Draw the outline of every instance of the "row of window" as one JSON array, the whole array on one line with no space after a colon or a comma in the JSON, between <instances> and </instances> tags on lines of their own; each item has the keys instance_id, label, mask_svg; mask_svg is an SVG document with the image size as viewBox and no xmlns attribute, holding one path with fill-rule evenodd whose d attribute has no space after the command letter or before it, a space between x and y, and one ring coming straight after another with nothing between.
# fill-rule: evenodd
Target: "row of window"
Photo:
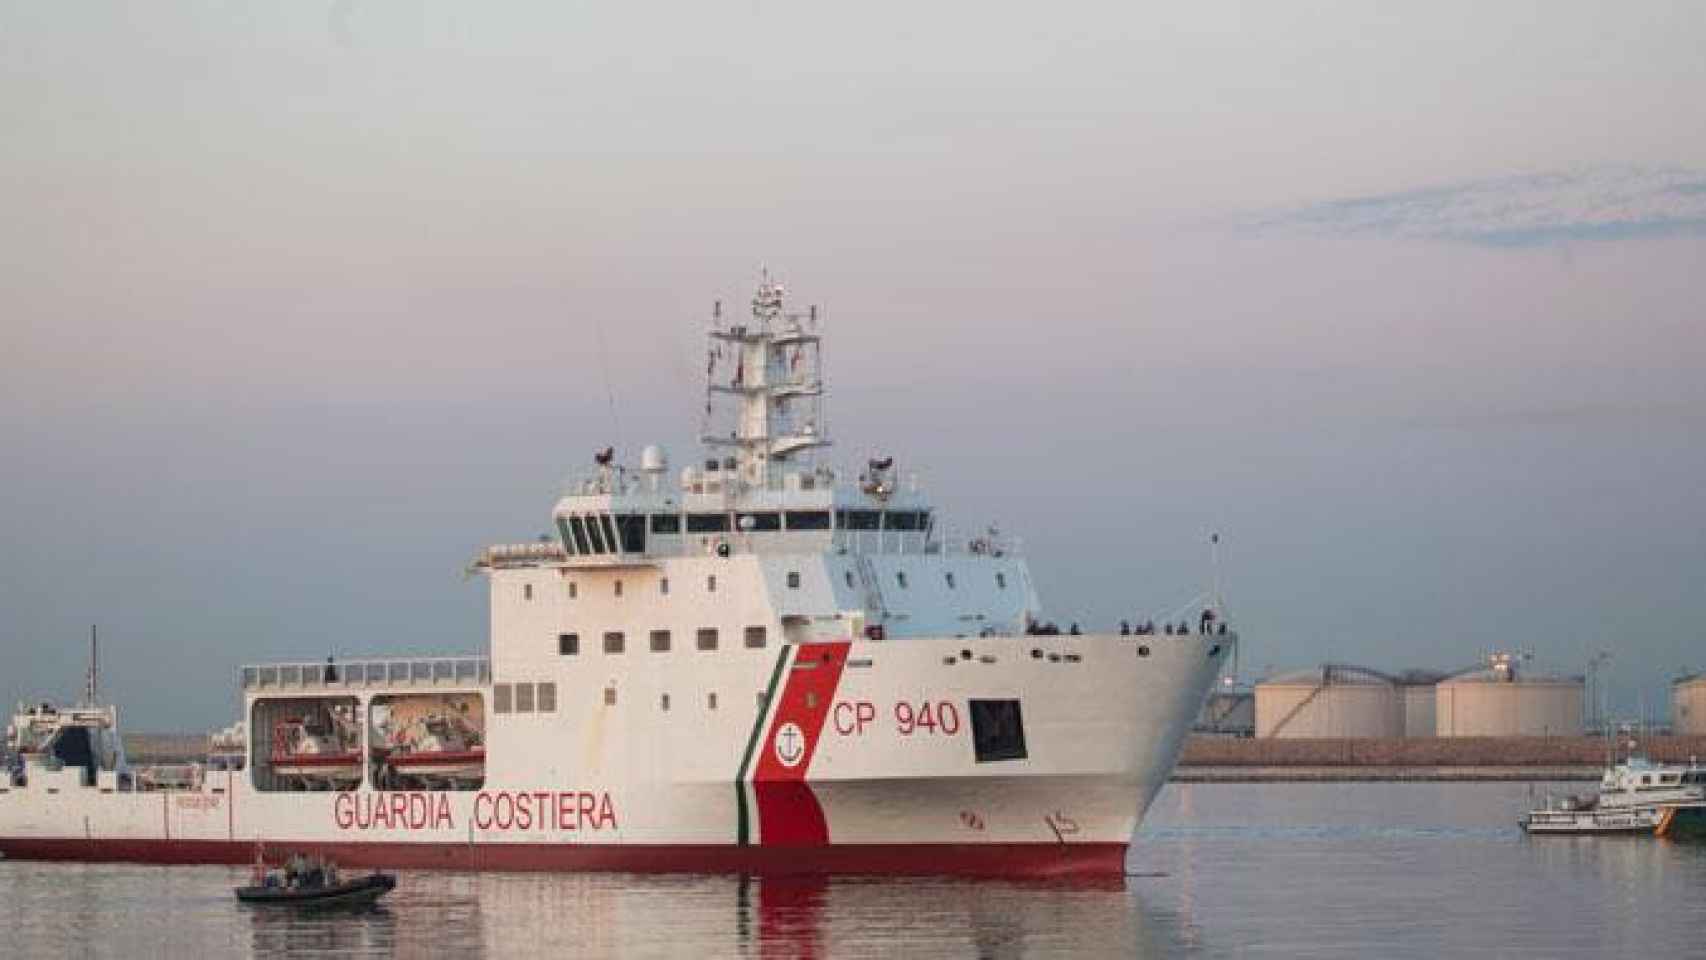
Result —
<instances>
[{"instance_id":1,"label":"row of window","mask_svg":"<svg viewBox=\"0 0 1706 960\"><path fill-rule=\"evenodd\" d=\"M710 534L740 532L819 531L832 530L910 532L928 531L930 524L930 511L907 510L810 510L794 511L711 512L678 514L605 514L573 515L556 521L565 548L574 555L597 555L645 552L648 527L651 535L679 535L683 529L689 534Z\"/></svg>"},{"instance_id":2,"label":"row of window","mask_svg":"<svg viewBox=\"0 0 1706 960\"><path fill-rule=\"evenodd\" d=\"M704 627L695 631L695 649L702 651L716 651L719 647L719 629L714 627ZM625 652L626 636L623 631L607 631L602 634L602 649L605 654L621 654ZM666 629L650 630L648 637L648 647L653 652L663 653L672 650L672 632ZM743 641L745 648L758 649L767 646L767 628L763 626L749 626L744 629ZM561 656L573 656L581 653L581 641L578 633L563 633L558 635L558 651Z\"/></svg>"},{"instance_id":3,"label":"row of window","mask_svg":"<svg viewBox=\"0 0 1706 960\"><path fill-rule=\"evenodd\" d=\"M789 589L799 589L801 585L801 574L796 571L789 571L786 575L786 584ZM905 571L896 571L897 585L903 589L909 587L909 580ZM957 581L953 572L944 572L945 584L951 589L957 588ZM1007 581L1004 572L997 571L994 578L999 589L1006 589ZM666 595L670 592L670 583L668 578L659 578L659 593ZM845 583L850 589L855 588L855 576L850 569L844 572ZM569 599L578 598L578 583L571 581L567 585ZM624 588L622 580L615 580L613 586L613 594L617 597L623 596ZM716 575L708 575L706 583L707 592L716 592ZM532 584L525 584L524 589L524 599L531 600L533 596Z\"/></svg>"},{"instance_id":4,"label":"row of window","mask_svg":"<svg viewBox=\"0 0 1706 960\"><path fill-rule=\"evenodd\" d=\"M533 683L496 683L493 688L493 711L498 714L521 713L551 713L556 711L556 685L552 682Z\"/></svg>"}]
</instances>

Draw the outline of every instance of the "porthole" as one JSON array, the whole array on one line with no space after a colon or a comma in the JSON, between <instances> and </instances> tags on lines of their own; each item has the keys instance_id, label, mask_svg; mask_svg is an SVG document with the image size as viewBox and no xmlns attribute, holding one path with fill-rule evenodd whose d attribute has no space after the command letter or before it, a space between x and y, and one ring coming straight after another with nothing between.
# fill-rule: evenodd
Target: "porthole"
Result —
<instances>
[{"instance_id":1,"label":"porthole","mask_svg":"<svg viewBox=\"0 0 1706 960\"><path fill-rule=\"evenodd\" d=\"M533 589L532 584L524 584L523 596L525 601L531 601L533 598Z\"/></svg>"},{"instance_id":2,"label":"porthole","mask_svg":"<svg viewBox=\"0 0 1706 960\"><path fill-rule=\"evenodd\" d=\"M577 583L573 581L568 581L567 590L569 599L576 599L578 595Z\"/></svg>"},{"instance_id":3,"label":"porthole","mask_svg":"<svg viewBox=\"0 0 1706 960\"><path fill-rule=\"evenodd\" d=\"M715 592L716 588L716 577L714 574L707 576L706 586L707 592Z\"/></svg>"},{"instance_id":4,"label":"porthole","mask_svg":"<svg viewBox=\"0 0 1706 960\"><path fill-rule=\"evenodd\" d=\"M617 579L614 583L614 596L620 598L623 594L623 581Z\"/></svg>"},{"instance_id":5,"label":"porthole","mask_svg":"<svg viewBox=\"0 0 1706 960\"><path fill-rule=\"evenodd\" d=\"M1150 654L1150 647L1146 645L1141 645L1137 647L1137 652L1140 657L1148 657Z\"/></svg>"}]
</instances>

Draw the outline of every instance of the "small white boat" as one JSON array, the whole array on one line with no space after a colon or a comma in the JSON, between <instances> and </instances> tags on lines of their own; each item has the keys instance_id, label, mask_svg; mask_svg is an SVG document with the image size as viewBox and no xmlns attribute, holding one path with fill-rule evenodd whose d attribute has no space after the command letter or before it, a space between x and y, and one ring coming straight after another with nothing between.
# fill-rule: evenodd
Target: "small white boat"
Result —
<instances>
[{"instance_id":1,"label":"small white boat","mask_svg":"<svg viewBox=\"0 0 1706 960\"><path fill-rule=\"evenodd\" d=\"M1659 764L1638 756L1605 770L1597 795L1579 795L1553 799L1544 807L1528 812L1518 822L1528 834L1611 834L1634 835L1681 833L1675 828L1692 823L1706 806L1706 769L1692 762L1686 766Z\"/></svg>"}]
</instances>

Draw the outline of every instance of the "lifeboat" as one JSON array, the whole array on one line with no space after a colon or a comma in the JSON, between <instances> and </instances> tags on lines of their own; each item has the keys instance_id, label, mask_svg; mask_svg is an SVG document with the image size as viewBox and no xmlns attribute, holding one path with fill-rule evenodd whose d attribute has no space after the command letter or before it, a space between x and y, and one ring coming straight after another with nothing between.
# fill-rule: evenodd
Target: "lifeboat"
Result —
<instances>
[{"instance_id":1,"label":"lifeboat","mask_svg":"<svg viewBox=\"0 0 1706 960\"><path fill-rule=\"evenodd\" d=\"M273 745L270 757L272 771L279 776L295 777L309 784L342 787L359 783L362 777L361 755L345 738L339 737L329 725L324 727L299 717L283 718L275 724Z\"/></svg>"},{"instance_id":2,"label":"lifeboat","mask_svg":"<svg viewBox=\"0 0 1706 960\"><path fill-rule=\"evenodd\" d=\"M412 722L396 735L392 749L384 757L384 765L392 781L414 781L426 786L462 786L481 782L484 777L485 752L478 733L459 719L437 714L429 714Z\"/></svg>"}]
</instances>

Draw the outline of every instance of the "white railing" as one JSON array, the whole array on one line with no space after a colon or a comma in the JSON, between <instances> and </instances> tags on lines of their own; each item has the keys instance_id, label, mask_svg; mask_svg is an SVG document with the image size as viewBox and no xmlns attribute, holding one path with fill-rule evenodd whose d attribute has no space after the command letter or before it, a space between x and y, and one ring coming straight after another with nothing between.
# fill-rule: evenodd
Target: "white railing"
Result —
<instances>
[{"instance_id":1,"label":"white railing","mask_svg":"<svg viewBox=\"0 0 1706 960\"><path fill-rule=\"evenodd\" d=\"M646 565L661 558L706 555L725 547L731 555L771 552L779 546L808 538L819 548L841 553L959 556L970 555L1019 556L1023 543L1016 537L987 533L964 535L952 530L912 531L844 530L649 534L644 552L605 553L568 556L557 543L531 543L494 545L481 552L469 567L470 573L481 569L551 565L575 567L620 567Z\"/></svg>"},{"instance_id":2,"label":"white railing","mask_svg":"<svg viewBox=\"0 0 1706 960\"><path fill-rule=\"evenodd\" d=\"M491 679L490 661L484 657L429 657L418 658L372 659L250 665L239 668L239 685L244 691L355 689L388 686L455 686L488 684Z\"/></svg>"}]
</instances>

